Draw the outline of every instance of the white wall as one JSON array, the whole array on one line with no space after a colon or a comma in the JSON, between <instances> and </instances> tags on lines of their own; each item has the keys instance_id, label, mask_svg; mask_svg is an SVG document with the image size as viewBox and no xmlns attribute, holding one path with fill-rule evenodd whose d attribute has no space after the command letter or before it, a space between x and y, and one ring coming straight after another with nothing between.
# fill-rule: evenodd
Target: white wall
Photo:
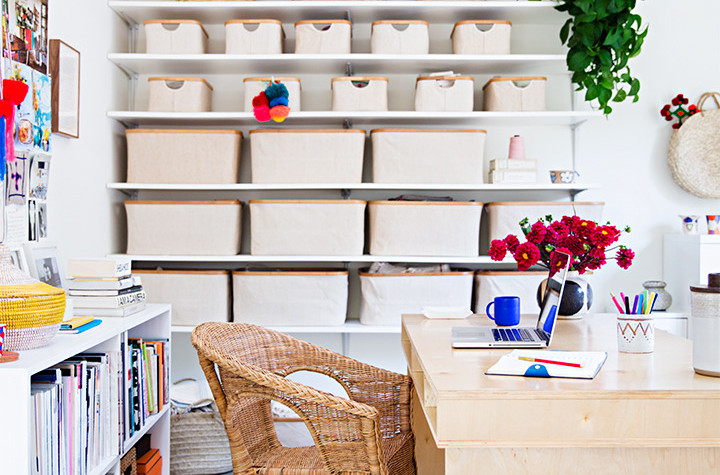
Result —
<instances>
[{"instance_id":1,"label":"white wall","mask_svg":"<svg viewBox=\"0 0 720 475\"><path fill-rule=\"evenodd\" d=\"M642 83L639 103L617 105L611 117L584 124L578 133L579 143L578 167L585 182L601 184L603 188L578 195L580 200L601 200L607 203L605 217L618 225L630 224L634 231L622 241L638 253L634 266L628 271L621 270L612 262L589 279L596 291L596 310L603 310L608 306L608 291L639 291L643 280L662 278L662 235L680 231L678 214L720 213L720 201L695 198L683 191L672 181L666 163L667 144L672 130L659 114L659 109L680 91L694 100L705 91L719 89L720 65L717 60L720 38L715 23L720 14L720 3L700 0L655 0L651 2L639 2L638 11L651 27L642 54L630 64ZM124 215L117 204L124 196L105 189L106 182L124 178L122 154L124 146L121 127L105 117L106 109L125 108L125 77L105 58L108 51L126 51L124 25L104 2L83 2L82 10L58 0L50 0L50 37L62 39L82 52L80 140L54 136L52 173L49 194L49 233L65 257L90 257L123 250ZM522 131L548 169L552 160L567 161L569 150L567 131L553 128ZM350 345L352 356L377 363L378 353L360 350L397 344L397 351L382 357L388 367L403 367L396 361L401 355L397 336L355 338ZM492 130L488 142L487 158L495 158L505 151L508 136L514 133L512 127ZM549 98L549 103L562 104L568 97L557 94ZM547 39L551 51L557 49L557 39ZM339 341L325 343L331 347L339 347ZM329 86L329 77L321 80Z\"/></svg>"}]
</instances>

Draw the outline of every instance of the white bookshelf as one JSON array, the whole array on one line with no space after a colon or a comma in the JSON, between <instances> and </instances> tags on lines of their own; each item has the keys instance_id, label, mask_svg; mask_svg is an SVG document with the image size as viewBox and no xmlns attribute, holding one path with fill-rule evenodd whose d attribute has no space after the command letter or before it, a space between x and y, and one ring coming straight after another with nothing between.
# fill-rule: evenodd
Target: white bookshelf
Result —
<instances>
[{"instance_id":1,"label":"white bookshelf","mask_svg":"<svg viewBox=\"0 0 720 475\"><path fill-rule=\"evenodd\" d=\"M4 430L0 431L0 473L21 474L30 473L32 428L34 423L31 419L31 376L80 353L96 351L120 351L121 334L126 333L132 337L139 336L147 338L170 339L170 305L147 305L146 309L133 315L122 318L103 318L100 325L83 333L74 335L58 335L45 347L20 352L20 358L14 362L0 364L0 405ZM141 432L153 434L153 446L159 449L164 460L163 475L169 474L169 413L166 411L148 419ZM131 447L126 444L116 455L103 461L90 474L119 473L119 458Z\"/></svg>"},{"instance_id":2,"label":"white bookshelf","mask_svg":"<svg viewBox=\"0 0 720 475\"><path fill-rule=\"evenodd\" d=\"M269 256L248 255L244 254L236 255L146 255L124 254L112 254L108 257L128 257L134 262L171 262L194 263L295 263L340 263L351 262L358 263L391 262L430 263L440 264L444 263L459 264L485 264L490 265L515 264L515 260L508 258L500 262L492 261L489 256L463 256L459 257L447 256L379 256L373 255L339 256L293 255Z\"/></svg>"}]
</instances>

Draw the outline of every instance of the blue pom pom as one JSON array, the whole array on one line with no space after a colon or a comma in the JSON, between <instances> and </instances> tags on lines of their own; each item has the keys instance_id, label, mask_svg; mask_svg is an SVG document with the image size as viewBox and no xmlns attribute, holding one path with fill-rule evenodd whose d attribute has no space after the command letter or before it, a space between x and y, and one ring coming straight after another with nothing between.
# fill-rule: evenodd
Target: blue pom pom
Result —
<instances>
[{"instance_id":1,"label":"blue pom pom","mask_svg":"<svg viewBox=\"0 0 720 475\"><path fill-rule=\"evenodd\" d=\"M270 108L274 107L278 105L288 106L288 99L285 97L277 97L271 100L270 99L269 106Z\"/></svg>"},{"instance_id":2,"label":"blue pom pom","mask_svg":"<svg viewBox=\"0 0 720 475\"><path fill-rule=\"evenodd\" d=\"M277 97L282 97L289 98L289 93L285 85L281 83L278 84L272 84L268 86L265 90L265 95L269 101Z\"/></svg>"}]
</instances>

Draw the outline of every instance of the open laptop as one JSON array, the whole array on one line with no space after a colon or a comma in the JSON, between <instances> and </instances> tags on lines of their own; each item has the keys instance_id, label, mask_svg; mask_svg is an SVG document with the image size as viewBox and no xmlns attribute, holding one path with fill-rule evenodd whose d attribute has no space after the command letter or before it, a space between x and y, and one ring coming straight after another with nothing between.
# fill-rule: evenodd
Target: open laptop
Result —
<instances>
[{"instance_id":1,"label":"open laptop","mask_svg":"<svg viewBox=\"0 0 720 475\"><path fill-rule=\"evenodd\" d=\"M553 260L549 274L536 327L494 327L486 326L452 327L452 348L545 348L550 346L555 325L557 313L564 289L567 273L571 263L571 255L564 253L555 251L553 255ZM560 269L553 273L552 268Z\"/></svg>"}]
</instances>

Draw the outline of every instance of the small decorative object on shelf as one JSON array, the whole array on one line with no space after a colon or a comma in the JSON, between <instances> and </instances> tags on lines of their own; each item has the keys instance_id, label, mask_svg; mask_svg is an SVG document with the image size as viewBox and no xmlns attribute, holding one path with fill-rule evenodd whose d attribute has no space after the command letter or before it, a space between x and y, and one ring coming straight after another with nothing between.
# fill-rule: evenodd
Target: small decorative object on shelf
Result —
<instances>
[{"instance_id":1,"label":"small decorative object on shelf","mask_svg":"<svg viewBox=\"0 0 720 475\"><path fill-rule=\"evenodd\" d=\"M717 343L720 339L720 273L708 274L708 286L690 286L691 296L691 316L693 348L693 366L696 373L708 376L720 377L720 348Z\"/></svg>"},{"instance_id":2,"label":"small decorative object on shelf","mask_svg":"<svg viewBox=\"0 0 720 475\"><path fill-rule=\"evenodd\" d=\"M4 350L26 350L44 346L53 338L58 331L64 314L65 306L65 294L64 290L48 285L33 278L21 271L13 265L10 256L10 252L4 245L0 245L0 323L5 324Z\"/></svg>"},{"instance_id":3,"label":"small decorative object on shelf","mask_svg":"<svg viewBox=\"0 0 720 475\"><path fill-rule=\"evenodd\" d=\"M525 150L524 139L519 135L515 135L510 138L509 150L508 154L508 158L513 159L526 159Z\"/></svg>"},{"instance_id":4,"label":"small decorative object on shelf","mask_svg":"<svg viewBox=\"0 0 720 475\"><path fill-rule=\"evenodd\" d=\"M682 220L682 226L683 234L687 234L691 235L698 234L699 230L699 224L698 222L699 216L695 215L678 215Z\"/></svg>"},{"instance_id":5,"label":"small decorative object on shelf","mask_svg":"<svg viewBox=\"0 0 720 475\"><path fill-rule=\"evenodd\" d=\"M683 107L688 104L689 100L682 94L678 94L675 98L672 99L671 104L667 104L662 108L660 112L663 117L665 117L666 121L672 121L674 117L679 121L671 125L673 129L679 129L686 119L698 112L698 108L695 104L691 104L687 108Z\"/></svg>"},{"instance_id":6,"label":"small decorative object on shelf","mask_svg":"<svg viewBox=\"0 0 720 475\"><path fill-rule=\"evenodd\" d=\"M633 97L633 102L637 102L640 85L639 79L631 77L628 61L639 54L648 29L640 31L642 19L639 15L632 12L636 5L636 0L627 0L612 2L611 6L604 2L593 2L585 0L561 0L561 4L555 7L558 11L567 12L570 16L560 31L561 42L569 47L566 64L572 73L572 82L578 86L577 90L586 90L585 101L598 100L599 107L606 115L612 112L611 102L622 102L629 97Z\"/></svg>"},{"instance_id":7,"label":"small decorative object on shelf","mask_svg":"<svg viewBox=\"0 0 720 475\"><path fill-rule=\"evenodd\" d=\"M612 299L619 312L617 319L617 334L619 351L629 353L649 353L654 351L654 320L651 314L657 305L658 294L647 290L642 293L634 296L633 298L620 292L620 301L611 293Z\"/></svg>"},{"instance_id":8,"label":"small decorative object on shelf","mask_svg":"<svg viewBox=\"0 0 720 475\"><path fill-rule=\"evenodd\" d=\"M550 177L551 183L556 184L566 184L575 183L576 177L580 175L577 171L573 170L550 170Z\"/></svg>"},{"instance_id":9,"label":"small decorative object on shelf","mask_svg":"<svg viewBox=\"0 0 720 475\"><path fill-rule=\"evenodd\" d=\"M659 280L651 280L643 282L642 286L648 291L657 295L657 299L654 304L653 311L666 311L672 304L672 296L665 288L667 284L663 281Z\"/></svg>"},{"instance_id":10,"label":"small decorative object on shelf","mask_svg":"<svg viewBox=\"0 0 720 475\"><path fill-rule=\"evenodd\" d=\"M559 311L560 318L580 318L592 306L592 290L587 282L578 276L590 270L598 270L610 259L616 259L618 265L624 269L629 268L635 255L632 250L623 245L616 245L623 231L630 232L630 227L620 230L610 224L600 225L594 221L583 219L577 216L565 216L560 220L555 221L550 214L531 225L528 217L519 222L527 242L521 243L516 235L509 234L505 239L493 239L488 253L493 261L502 261L509 252L518 264L518 269L524 271L537 264L549 269L552 254L556 249L571 254L573 258ZM616 251L614 257L608 257L607 252ZM571 273L577 271L577 276Z\"/></svg>"},{"instance_id":11,"label":"small decorative object on shelf","mask_svg":"<svg viewBox=\"0 0 720 475\"><path fill-rule=\"evenodd\" d=\"M279 81L272 79L266 89L253 98L252 102L254 115L257 120L261 122L267 122L271 120L279 123L284 121L288 116L290 112L289 101L289 92L286 86Z\"/></svg>"},{"instance_id":12,"label":"small decorative object on shelf","mask_svg":"<svg viewBox=\"0 0 720 475\"><path fill-rule=\"evenodd\" d=\"M706 215L708 232L709 235L716 235L720 234L720 215Z\"/></svg>"}]
</instances>

